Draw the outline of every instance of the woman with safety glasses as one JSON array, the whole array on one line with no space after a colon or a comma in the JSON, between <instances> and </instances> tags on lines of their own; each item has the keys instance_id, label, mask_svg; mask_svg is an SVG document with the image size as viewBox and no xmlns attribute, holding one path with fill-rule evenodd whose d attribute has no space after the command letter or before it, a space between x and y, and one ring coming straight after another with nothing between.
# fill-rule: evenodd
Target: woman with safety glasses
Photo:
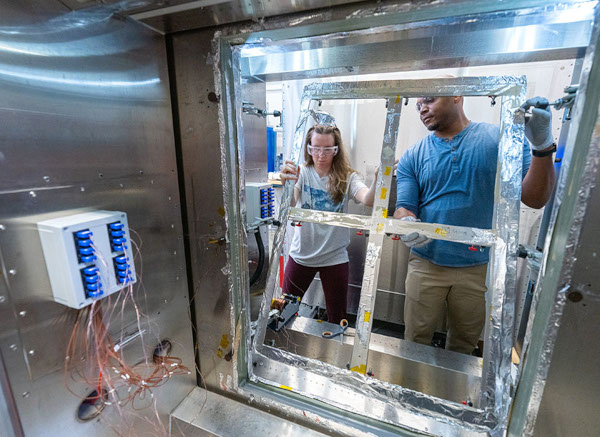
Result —
<instances>
[{"instance_id":1,"label":"woman with safety glasses","mask_svg":"<svg viewBox=\"0 0 600 437\"><path fill-rule=\"evenodd\" d=\"M304 143L304 165L297 167L293 161L286 161L281 173L281 182L296 181L292 206L296 206L299 201L302 208L334 212L347 212L349 199L368 206L373 205L376 182L376 176L370 188L363 183L358 175L351 167L345 151L339 129L335 126L317 124L308 130ZM349 266L347 248L350 242L350 230L342 227L310 223L304 223L295 230L284 275L283 288L284 293L302 297L319 271L324 291L328 321L336 324L346 317Z\"/></svg>"}]
</instances>

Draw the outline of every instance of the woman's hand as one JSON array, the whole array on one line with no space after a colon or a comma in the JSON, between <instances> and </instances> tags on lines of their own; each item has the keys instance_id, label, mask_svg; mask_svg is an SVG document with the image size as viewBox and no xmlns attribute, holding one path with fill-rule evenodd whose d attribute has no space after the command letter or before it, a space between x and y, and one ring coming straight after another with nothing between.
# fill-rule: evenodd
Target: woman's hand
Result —
<instances>
[{"instance_id":1,"label":"woman's hand","mask_svg":"<svg viewBox=\"0 0 600 437\"><path fill-rule=\"evenodd\" d=\"M374 175L374 183L377 181L379 173L379 166L375 168ZM396 159L394 165L392 175L396 174L399 159Z\"/></svg>"},{"instance_id":2,"label":"woman's hand","mask_svg":"<svg viewBox=\"0 0 600 437\"><path fill-rule=\"evenodd\" d=\"M293 161L286 160L280 172L280 178L283 185L289 180L296 181L298 180L300 167L296 165Z\"/></svg>"}]
</instances>

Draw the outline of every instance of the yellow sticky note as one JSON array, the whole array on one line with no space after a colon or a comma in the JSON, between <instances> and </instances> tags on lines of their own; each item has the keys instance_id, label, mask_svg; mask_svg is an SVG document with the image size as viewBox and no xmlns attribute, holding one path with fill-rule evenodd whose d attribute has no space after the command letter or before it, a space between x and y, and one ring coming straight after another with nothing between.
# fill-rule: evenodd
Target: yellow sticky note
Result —
<instances>
[{"instance_id":1,"label":"yellow sticky note","mask_svg":"<svg viewBox=\"0 0 600 437\"><path fill-rule=\"evenodd\" d=\"M360 364L362 365L352 367L350 370L353 371L360 373L364 375L366 372L366 365L364 364Z\"/></svg>"},{"instance_id":2,"label":"yellow sticky note","mask_svg":"<svg viewBox=\"0 0 600 437\"><path fill-rule=\"evenodd\" d=\"M390 175L391 171L391 167L387 166L386 166L384 170L384 175L386 176Z\"/></svg>"},{"instance_id":3,"label":"yellow sticky note","mask_svg":"<svg viewBox=\"0 0 600 437\"><path fill-rule=\"evenodd\" d=\"M365 312L364 315L364 322L369 322L370 320L371 313L369 312Z\"/></svg>"},{"instance_id":4,"label":"yellow sticky note","mask_svg":"<svg viewBox=\"0 0 600 437\"><path fill-rule=\"evenodd\" d=\"M280 388L290 391L292 391L292 388L288 386L282 385L280 385Z\"/></svg>"},{"instance_id":5,"label":"yellow sticky note","mask_svg":"<svg viewBox=\"0 0 600 437\"><path fill-rule=\"evenodd\" d=\"M382 214L383 218L387 218L388 214L388 210L387 209L383 209L382 212Z\"/></svg>"},{"instance_id":6,"label":"yellow sticky note","mask_svg":"<svg viewBox=\"0 0 600 437\"><path fill-rule=\"evenodd\" d=\"M395 104L396 104L400 103L401 99L400 95L398 95L396 99Z\"/></svg>"},{"instance_id":7,"label":"yellow sticky note","mask_svg":"<svg viewBox=\"0 0 600 437\"><path fill-rule=\"evenodd\" d=\"M383 187L382 186L381 193L381 199L386 199L387 193L387 188Z\"/></svg>"},{"instance_id":8,"label":"yellow sticky note","mask_svg":"<svg viewBox=\"0 0 600 437\"><path fill-rule=\"evenodd\" d=\"M379 223L377 226L377 232L379 233L383 231L384 225L385 224Z\"/></svg>"},{"instance_id":9,"label":"yellow sticky note","mask_svg":"<svg viewBox=\"0 0 600 437\"><path fill-rule=\"evenodd\" d=\"M435 231L435 233L444 237L446 237L448 233L448 231L444 229L440 228L436 228Z\"/></svg>"}]
</instances>

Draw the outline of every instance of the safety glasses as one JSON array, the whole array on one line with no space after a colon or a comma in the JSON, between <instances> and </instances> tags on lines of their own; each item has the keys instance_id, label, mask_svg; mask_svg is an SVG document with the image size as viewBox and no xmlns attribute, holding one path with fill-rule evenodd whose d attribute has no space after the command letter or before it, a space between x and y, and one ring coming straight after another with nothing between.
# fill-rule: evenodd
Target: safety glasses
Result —
<instances>
[{"instance_id":1,"label":"safety glasses","mask_svg":"<svg viewBox=\"0 0 600 437\"><path fill-rule=\"evenodd\" d=\"M320 155L327 156L334 156L338 151L338 146L328 147L318 147L310 145L307 145L307 149L309 154L312 156Z\"/></svg>"},{"instance_id":2,"label":"safety glasses","mask_svg":"<svg viewBox=\"0 0 600 437\"><path fill-rule=\"evenodd\" d=\"M420 112L423 106L428 106L432 104L437 100L438 100L438 97L423 97L421 101L416 104L416 108L418 112Z\"/></svg>"}]
</instances>

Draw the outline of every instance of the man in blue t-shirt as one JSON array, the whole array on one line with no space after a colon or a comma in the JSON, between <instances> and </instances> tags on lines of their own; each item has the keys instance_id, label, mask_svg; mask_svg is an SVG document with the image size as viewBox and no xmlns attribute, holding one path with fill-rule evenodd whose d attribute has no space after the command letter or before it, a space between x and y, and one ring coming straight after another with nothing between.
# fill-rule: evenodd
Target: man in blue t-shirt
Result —
<instances>
[{"instance_id":1,"label":"man in blue t-shirt","mask_svg":"<svg viewBox=\"0 0 600 437\"><path fill-rule=\"evenodd\" d=\"M405 220L491 229L493 211L499 135L499 126L469 121L463 110L463 97L425 97L417 99L417 107L422 122L432 133L413 146L401 157L397 170L397 200L394 218ZM405 339L429 345L435 329L443 315L446 303L448 308L448 332L445 348L470 355L476 347L485 322L485 305L486 277L489 249L438 240L431 241L417 232L402 236L403 241L411 250L406 281L406 298L404 310ZM554 186L553 153L556 149L551 132L551 114L549 108L541 109L548 102L541 98L527 100L524 109L535 106L525 128L525 134L531 145L532 152L526 142L523 147L523 177L521 201L531 207L541 209L549 199Z\"/></svg>"}]
</instances>

